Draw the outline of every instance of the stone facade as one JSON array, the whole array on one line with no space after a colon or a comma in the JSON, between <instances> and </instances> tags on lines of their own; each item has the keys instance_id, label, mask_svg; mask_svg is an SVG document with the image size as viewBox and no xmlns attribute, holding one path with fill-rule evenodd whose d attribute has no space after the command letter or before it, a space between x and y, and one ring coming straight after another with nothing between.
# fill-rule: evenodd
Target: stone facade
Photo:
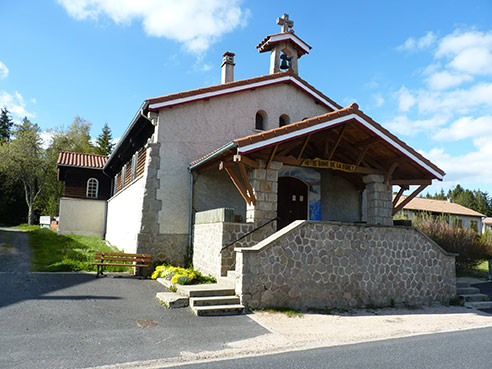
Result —
<instances>
[{"instance_id":1,"label":"stone facade","mask_svg":"<svg viewBox=\"0 0 492 369\"><path fill-rule=\"evenodd\" d=\"M154 260L166 261L175 265L184 265L187 252L188 238L188 234L162 234L159 232L158 215L162 208L162 201L157 198L157 192L160 187L160 181L158 173L160 165L160 143L149 143L147 150L147 160L142 210L142 217L140 231L137 236L137 253L151 253Z\"/></svg>"},{"instance_id":2,"label":"stone facade","mask_svg":"<svg viewBox=\"0 0 492 369\"><path fill-rule=\"evenodd\" d=\"M393 225L392 208L393 210L391 188L388 184L384 183L384 176L380 175L372 175L363 176L363 180L366 185L366 223L373 225L386 225L390 226Z\"/></svg>"},{"instance_id":3,"label":"stone facade","mask_svg":"<svg viewBox=\"0 0 492 369\"><path fill-rule=\"evenodd\" d=\"M255 227L261 226L277 216L278 178L278 174L283 165L281 162L272 161L268 170L266 168L266 163L259 159L260 169L253 169L249 171L249 178L256 200L256 204L247 205L246 220L247 223L253 223ZM253 239L258 242L264 239L275 232L277 228L276 220L263 228L253 233Z\"/></svg>"},{"instance_id":4,"label":"stone facade","mask_svg":"<svg viewBox=\"0 0 492 369\"><path fill-rule=\"evenodd\" d=\"M425 304L433 302L445 302L456 296L455 273L455 259L416 228L377 226L324 222L297 221L251 248L236 248L236 292L240 295L242 303L250 307L259 308L271 306L332 308L360 307L370 305L387 306L393 304Z\"/></svg>"},{"instance_id":5,"label":"stone facade","mask_svg":"<svg viewBox=\"0 0 492 369\"><path fill-rule=\"evenodd\" d=\"M224 246L253 230L253 224L249 223L239 223L217 222L211 223L194 224L194 229L193 248L194 246L193 261L194 268L207 275L209 274L215 277L225 276L228 270L235 270L236 254L234 250L234 246L247 247L252 246L255 242L249 236L238 242L225 250L221 251Z\"/></svg>"}]
</instances>

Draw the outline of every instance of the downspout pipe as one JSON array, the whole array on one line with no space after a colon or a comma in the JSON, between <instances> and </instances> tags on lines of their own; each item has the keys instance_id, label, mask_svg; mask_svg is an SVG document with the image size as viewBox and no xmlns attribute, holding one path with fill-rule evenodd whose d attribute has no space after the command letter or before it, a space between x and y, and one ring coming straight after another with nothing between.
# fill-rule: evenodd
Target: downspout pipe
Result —
<instances>
[{"instance_id":1,"label":"downspout pipe","mask_svg":"<svg viewBox=\"0 0 492 369\"><path fill-rule=\"evenodd\" d=\"M189 198L190 199L189 204L189 216L188 239L188 248L187 255L190 262L191 263L192 262L193 252L193 228L194 218L193 214L194 186L194 178L192 170L188 167L190 181L189 190L190 191Z\"/></svg>"}]
</instances>

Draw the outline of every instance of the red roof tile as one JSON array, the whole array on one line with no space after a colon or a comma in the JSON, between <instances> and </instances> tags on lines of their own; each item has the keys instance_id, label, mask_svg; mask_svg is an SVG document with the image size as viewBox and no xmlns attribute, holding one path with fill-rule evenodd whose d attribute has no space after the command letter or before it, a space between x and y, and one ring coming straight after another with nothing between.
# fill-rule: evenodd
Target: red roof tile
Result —
<instances>
[{"instance_id":1,"label":"red roof tile","mask_svg":"<svg viewBox=\"0 0 492 369\"><path fill-rule=\"evenodd\" d=\"M442 176L446 173L432 163L380 125L371 118L358 109L358 105L354 103L348 107L322 115L301 121L293 123L277 128L240 138L232 141L240 148L267 140L276 137L282 138L283 135L318 125L339 118L353 114L355 114L374 127L378 131L412 155L423 163ZM189 164L194 165L212 155L211 153ZM265 147L258 146L254 151L259 150ZM290 136L286 141L295 138Z\"/></svg>"},{"instance_id":2,"label":"red roof tile","mask_svg":"<svg viewBox=\"0 0 492 369\"><path fill-rule=\"evenodd\" d=\"M76 167L93 168L102 169L104 166L109 156L102 155L90 154L61 151L58 158L57 166L67 166Z\"/></svg>"},{"instance_id":3,"label":"red roof tile","mask_svg":"<svg viewBox=\"0 0 492 369\"><path fill-rule=\"evenodd\" d=\"M343 107L341 106L329 98L302 79L291 70L287 70L287 71L241 80L216 85L172 94L153 98L147 99L148 104L151 105L178 100L208 93L218 92L216 96L220 96L222 91L224 93L229 93L227 90L238 87L245 86L265 81L272 81L274 84L276 79L288 76L295 78L298 82L327 101L338 109ZM152 109L150 110L157 110L160 108ZM191 100L187 102L194 101ZM168 106L174 105L172 104ZM254 87L259 88L261 87Z\"/></svg>"},{"instance_id":4,"label":"red roof tile","mask_svg":"<svg viewBox=\"0 0 492 369\"><path fill-rule=\"evenodd\" d=\"M311 46L301 39L296 35L295 36L294 30L289 30L288 32L284 32L266 36L256 47L260 53L264 52L269 51L273 48L273 45L277 42L271 42L272 38L279 36L291 34L294 36L294 39L298 39L301 43L308 47L308 49L311 49ZM302 48L297 41L293 41L290 37L289 42L294 44L299 53L299 58L308 52Z\"/></svg>"}]
</instances>

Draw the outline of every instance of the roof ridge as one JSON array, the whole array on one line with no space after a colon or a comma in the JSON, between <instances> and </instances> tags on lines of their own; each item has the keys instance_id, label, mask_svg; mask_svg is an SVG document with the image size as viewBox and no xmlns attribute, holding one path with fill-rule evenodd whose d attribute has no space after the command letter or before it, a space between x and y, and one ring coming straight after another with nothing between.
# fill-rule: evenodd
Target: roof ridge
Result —
<instances>
[{"instance_id":1,"label":"roof ridge","mask_svg":"<svg viewBox=\"0 0 492 369\"><path fill-rule=\"evenodd\" d=\"M69 151L64 150L60 150L59 153L64 153L80 155L88 155L104 157L109 157L109 155L96 154L92 153L84 153Z\"/></svg>"}]
</instances>

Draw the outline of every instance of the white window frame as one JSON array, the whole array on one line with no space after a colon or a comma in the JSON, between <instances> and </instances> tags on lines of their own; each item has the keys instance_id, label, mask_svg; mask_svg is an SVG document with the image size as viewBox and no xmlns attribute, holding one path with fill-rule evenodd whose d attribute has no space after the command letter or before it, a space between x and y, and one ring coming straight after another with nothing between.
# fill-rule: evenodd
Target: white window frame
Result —
<instances>
[{"instance_id":1,"label":"white window frame","mask_svg":"<svg viewBox=\"0 0 492 369\"><path fill-rule=\"evenodd\" d=\"M86 198L98 199L99 181L96 178L89 178L87 182L86 189ZM94 182L95 184L95 189L94 191L93 184Z\"/></svg>"}]
</instances>

